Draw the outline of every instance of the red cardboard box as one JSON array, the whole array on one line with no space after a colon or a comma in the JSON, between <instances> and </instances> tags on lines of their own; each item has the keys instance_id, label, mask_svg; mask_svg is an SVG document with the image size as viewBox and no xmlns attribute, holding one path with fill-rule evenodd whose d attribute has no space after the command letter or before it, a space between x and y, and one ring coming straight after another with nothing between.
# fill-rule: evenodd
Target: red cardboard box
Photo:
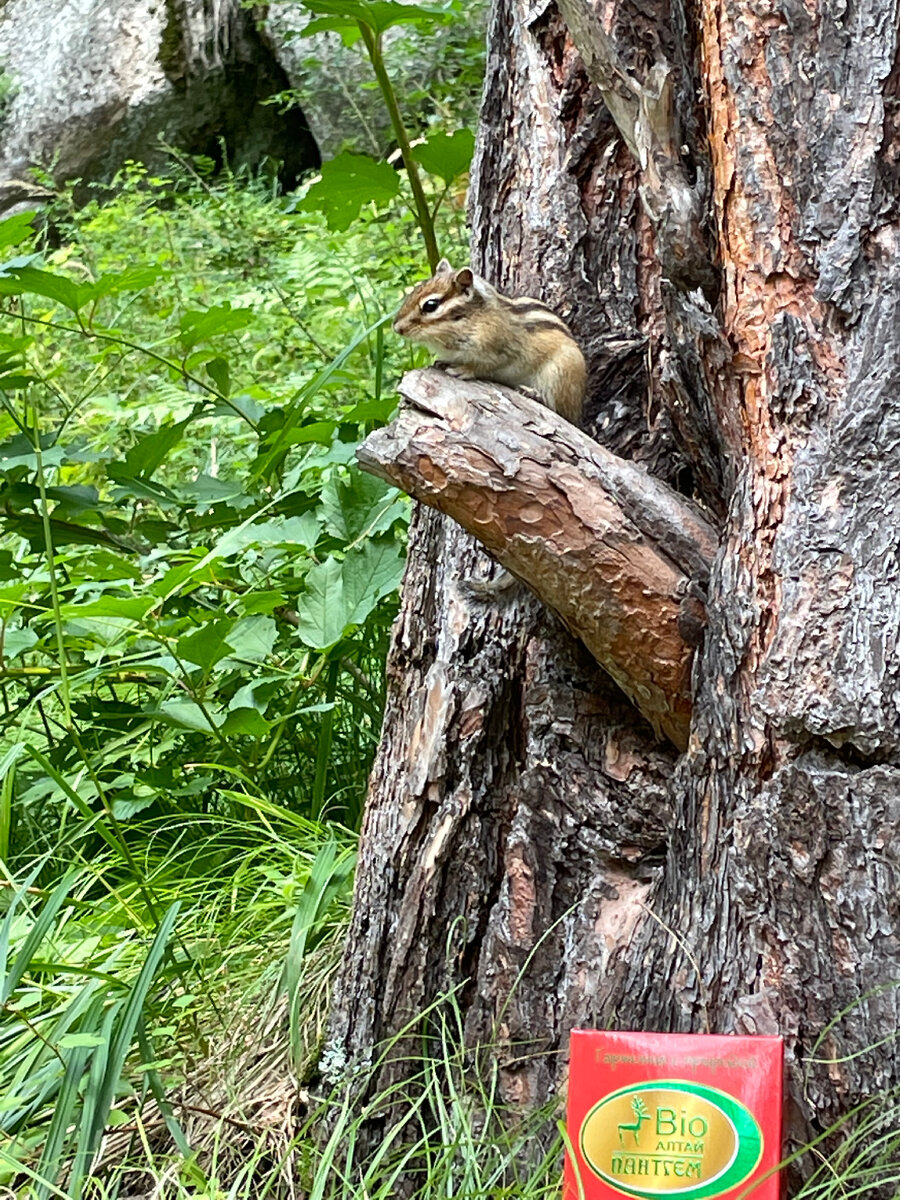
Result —
<instances>
[{"instance_id":1,"label":"red cardboard box","mask_svg":"<svg viewBox=\"0 0 900 1200\"><path fill-rule=\"evenodd\" d=\"M783 1046L781 1038L587 1031L576 1030L571 1033L567 1128L572 1150L566 1157L564 1200L621 1200L622 1195L647 1200L672 1196L684 1200L737 1199L781 1160ZM779 1200L780 1178L774 1173L750 1192L747 1200Z\"/></svg>"}]
</instances>

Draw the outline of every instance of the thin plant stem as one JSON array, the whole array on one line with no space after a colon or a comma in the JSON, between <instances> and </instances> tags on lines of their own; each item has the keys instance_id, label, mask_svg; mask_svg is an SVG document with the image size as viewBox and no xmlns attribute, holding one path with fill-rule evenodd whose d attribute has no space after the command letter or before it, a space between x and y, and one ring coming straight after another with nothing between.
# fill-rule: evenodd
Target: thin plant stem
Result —
<instances>
[{"instance_id":1,"label":"thin plant stem","mask_svg":"<svg viewBox=\"0 0 900 1200\"><path fill-rule=\"evenodd\" d=\"M432 217L416 163L394 90L386 69L383 55L381 35L363 22L357 22L391 120L394 133L409 180L413 195L418 222L424 238L427 258L432 272L436 269L440 256L437 245Z\"/></svg>"}]
</instances>

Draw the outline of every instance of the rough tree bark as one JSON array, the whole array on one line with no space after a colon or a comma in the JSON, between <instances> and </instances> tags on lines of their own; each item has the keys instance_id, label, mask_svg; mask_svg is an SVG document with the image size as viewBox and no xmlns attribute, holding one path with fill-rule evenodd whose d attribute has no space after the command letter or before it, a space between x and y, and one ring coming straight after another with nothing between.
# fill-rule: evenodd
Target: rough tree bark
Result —
<instances>
[{"instance_id":1,"label":"rough tree bark","mask_svg":"<svg viewBox=\"0 0 900 1200\"><path fill-rule=\"evenodd\" d=\"M900 1061L878 1044L898 1030L900 962L900 561L900 71L897 0L816 0L603 2L598 12L616 56L599 83L622 88L621 124L642 87L647 123L622 137L552 3L496 0L489 36L488 79L472 186L473 265L501 288L542 297L571 320L593 366L589 429L600 443L701 502L722 531L708 586L706 639L694 665L692 730L685 754L656 739L645 721L551 613L523 587L486 601L464 583L494 568L469 534L431 510L416 512L401 611L389 660L390 694L364 827L351 934L334 1001L330 1057L358 1062L440 992L461 983L468 1038L497 1041L507 1097L536 1104L564 1080L566 1034L574 1026L784 1034L788 1046L790 1138L804 1141L875 1090L900 1085ZM653 134L667 105L675 125Z\"/></svg>"}]
</instances>

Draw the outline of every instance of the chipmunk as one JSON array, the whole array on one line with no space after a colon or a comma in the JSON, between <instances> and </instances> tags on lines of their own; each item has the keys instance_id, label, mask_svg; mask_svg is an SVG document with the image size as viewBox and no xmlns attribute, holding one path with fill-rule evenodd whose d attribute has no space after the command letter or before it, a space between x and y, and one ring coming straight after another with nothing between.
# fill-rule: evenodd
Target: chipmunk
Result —
<instances>
[{"instance_id":1,"label":"chipmunk","mask_svg":"<svg viewBox=\"0 0 900 1200\"><path fill-rule=\"evenodd\" d=\"M508 298L467 267L454 271L446 259L441 259L432 278L417 285L404 299L392 326L399 335L423 344L441 357L437 364L458 377L483 379L533 391L541 402L574 424L580 423L586 379L585 360L566 323L539 300L528 297Z\"/></svg>"}]
</instances>

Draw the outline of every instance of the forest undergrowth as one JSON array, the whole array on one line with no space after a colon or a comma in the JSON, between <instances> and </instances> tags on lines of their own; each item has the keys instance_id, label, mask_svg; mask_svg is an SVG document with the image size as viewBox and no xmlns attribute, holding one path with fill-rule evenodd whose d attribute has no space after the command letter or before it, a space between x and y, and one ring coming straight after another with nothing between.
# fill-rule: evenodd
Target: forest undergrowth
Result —
<instances>
[{"instance_id":1,"label":"forest undergrowth","mask_svg":"<svg viewBox=\"0 0 900 1200\"><path fill-rule=\"evenodd\" d=\"M403 195L379 207L370 203L340 233L259 179L208 179L205 163L178 159L169 176L151 176L136 163L85 207L61 196L36 234L27 214L0 224L0 684L0 913L0 1184L10 1195L181 1194L221 1195L218 1178L240 1132L242 1195L262 1194L247 1161L288 1154L313 1106L303 1088L314 1068L352 884L355 836L383 708L383 662L403 567L408 501L355 467L354 447L395 408L393 381L414 360L384 329L404 289L424 273ZM460 253L466 239L459 195L441 209L442 244ZM270 1194L297 1194L295 1147Z\"/></svg>"}]
</instances>

